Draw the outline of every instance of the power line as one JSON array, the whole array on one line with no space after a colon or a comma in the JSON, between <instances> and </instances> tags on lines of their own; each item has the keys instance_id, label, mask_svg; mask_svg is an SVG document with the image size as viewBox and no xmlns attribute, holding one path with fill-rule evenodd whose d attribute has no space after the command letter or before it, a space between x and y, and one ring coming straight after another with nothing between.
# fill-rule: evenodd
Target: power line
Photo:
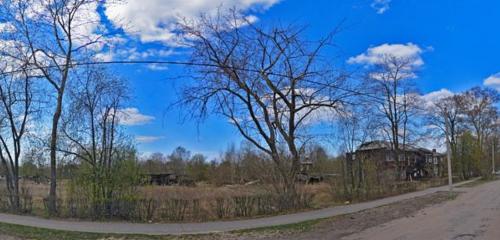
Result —
<instances>
[{"instance_id":1,"label":"power line","mask_svg":"<svg viewBox=\"0 0 500 240\"><path fill-rule=\"evenodd\" d=\"M70 63L71 67L79 66L102 65L125 64L155 64L176 65L192 66L209 67L221 67L220 65L204 63L199 63L179 61L159 61L147 60L145 61L110 61L88 62L80 62ZM10 75L26 71L32 71L42 69L47 69L60 68L56 65L50 65L48 66L36 67L25 69L20 69L9 71L1 72L0 75ZM251 72L260 73L261 71L259 70L243 68L236 68L237 70ZM287 76L283 74L269 73L273 75L285 77L283 76Z\"/></svg>"},{"instance_id":2,"label":"power line","mask_svg":"<svg viewBox=\"0 0 500 240\"><path fill-rule=\"evenodd\" d=\"M216 64L203 63L199 63L183 61L162 61L147 60L143 61L106 61L84 62L79 62L71 63L71 67L82 66L102 65L129 64L159 64L172 65L193 66L206 67L221 68L221 66ZM305 79L305 81L315 84L333 88L343 91L351 93L355 95L368 97L378 101L383 104L386 100L386 99L372 94L338 86L310 80ZM50 66L37 67L21 69L14 70L1 72L0 75L11 75L23 72L29 71L33 71L41 69L47 69L60 68L56 65L48 65ZM232 66L231 68L241 71L257 73L261 73L261 70L246 68L240 68ZM267 72L267 74L280 77L291 77L288 75L271 72ZM396 103L396 105L403 105L400 103ZM421 110L426 110L421 108L415 108Z\"/></svg>"}]
</instances>

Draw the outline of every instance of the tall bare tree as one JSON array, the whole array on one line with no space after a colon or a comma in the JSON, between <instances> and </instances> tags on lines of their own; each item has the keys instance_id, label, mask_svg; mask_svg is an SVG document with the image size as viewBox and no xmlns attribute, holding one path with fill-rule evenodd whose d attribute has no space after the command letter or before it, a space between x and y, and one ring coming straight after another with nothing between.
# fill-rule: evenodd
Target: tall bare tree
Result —
<instances>
[{"instance_id":1,"label":"tall bare tree","mask_svg":"<svg viewBox=\"0 0 500 240\"><path fill-rule=\"evenodd\" d=\"M418 98L415 90L409 81L416 76L414 72L416 70L415 61L412 57L400 57L392 55L385 55L380 62L374 65L374 68L370 70L367 80L373 95L379 96L381 100L374 105L376 114L379 118L379 129L387 136L394 154L394 159L398 171L397 178L401 177L403 162L406 158L405 149L408 143L410 127L417 111ZM372 97L368 101L373 102Z\"/></svg>"},{"instance_id":2,"label":"tall bare tree","mask_svg":"<svg viewBox=\"0 0 500 240\"><path fill-rule=\"evenodd\" d=\"M460 103L462 102L462 95L458 94L455 95L439 99L435 102L429 104L425 118L425 122L430 126L430 136L437 137L442 139L445 138L449 141L453 159L456 160L458 139L464 128L463 117L461 113Z\"/></svg>"},{"instance_id":3,"label":"tall bare tree","mask_svg":"<svg viewBox=\"0 0 500 240\"><path fill-rule=\"evenodd\" d=\"M182 103L191 107L194 117L202 119L211 111L226 117L234 125L245 140L249 141L272 160L277 171L276 178L278 192L287 197L295 197L295 178L300 168L301 152L309 138L305 132L307 125L316 120L323 114L341 107L343 98L350 94L336 89L343 84L344 76L326 68L327 64L320 54L331 41L332 35L314 44L301 38L301 30L294 27L273 27L269 29L262 29L248 21L235 10L212 17L203 16L198 21L182 24L183 33L189 37L189 46L193 48L192 61L196 66L193 84L186 87L182 93Z\"/></svg>"},{"instance_id":4,"label":"tall bare tree","mask_svg":"<svg viewBox=\"0 0 500 240\"><path fill-rule=\"evenodd\" d=\"M2 165L6 171L6 183L9 196L9 203L13 211L19 211L20 206L19 189L19 166L22 155L24 141L28 131L28 125L33 115L34 110L33 105L33 93L32 80L27 75L22 73L14 75L3 75L0 68L0 159ZM0 62L1 69L8 69L5 62Z\"/></svg>"},{"instance_id":5,"label":"tall bare tree","mask_svg":"<svg viewBox=\"0 0 500 240\"><path fill-rule=\"evenodd\" d=\"M498 111L495 105L500 100L500 96L494 89L475 87L462 94L460 105L462 112L468 125L475 134L478 142L478 146L482 149L485 140L493 133L497 123L498 115Z\"/></svg>"},{"instance_id":6,"label":"tall bare tree","mask_svg":"<svg viewBox=\"0 0 500 240\"><path fill-rule=\"evenodd\" d=\"M88 55L89 49L99 42L101 36L95 33L96 24L99 20L96 10L99 0L11 0L2 2L2 15L7 23L11 25L16 29L11 41L21 42L30 54L27 64L36 70L35 74L44 77L55 91L55 105L52 117L50 141L49 145L50 153L50 162L51 176L48 206L50 214L56 213L57 209L56 202L57 172L57 144L59 124L62 115L64 98L68 81L71 77L71 73L75 63L81 55Z\"/></svg>"},{"instance_id":7,"label":"tall bare tree","mask_svg":"<svg viewBox=\"0 0 500 240\"><path fill-rule=\"evenodd\" d=\"M341 144L341 151L346 154L343 171L344 171L344 182L346 183L350 180L352 190L359 189L362 187L364 180L364 173L363 164L364 160L359 156L355 156L356 148L366 142L375 138L376 121L375 121L374 117L369 110L371 104L365 104L361 102L352 106L351 106L343 113L339 115L338 127L339 133L339 140ZM347 184L345 184L344 189L347 193ZM355 165L358 169L353 169Z\"/></svg>"}]
</instances>

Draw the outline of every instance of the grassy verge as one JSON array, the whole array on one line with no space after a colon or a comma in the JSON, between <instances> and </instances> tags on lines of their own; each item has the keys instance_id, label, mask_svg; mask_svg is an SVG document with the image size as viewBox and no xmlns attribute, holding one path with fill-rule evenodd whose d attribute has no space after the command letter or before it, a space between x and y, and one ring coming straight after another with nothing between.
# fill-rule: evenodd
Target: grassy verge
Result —
<instances>
[{"instance_id":1,"label":"grassy verge","mask_svg":"<svg viewBox=\"0 0 500 240\"><path fill-rule=\"evenodd\" d=\"M457 187L460 188L468 188L473 187L487 183L492 181L499 180L500 178L498 177L493 177L488 179L482 178L478 180L471 182Z\"/></svg>"},{"instance_id":2,"label":"grassy verge","mask_svg":"<svg viewBox=\"0 0 500 240\"><path fill-rule=\"evenodd\" d=\"M165 236L142 235L120 234L105 234L67 231L55 230L32 227L3 223L0 223L0 239L3 235L5 236L12 237L16 240L91 240L195 240L222 239L223 235L227 237L231 236L254 235L264 235L270 233L297 233L310 231L318 224L329 219L317 219L298 223L275 226L254 229L233 231L225 234L184 235L180 236L165 235Z\"/></svg>"},{"instance_id":3,"label":"grassy verge","mask_svg":"<svg viewBox=\"0 0 500 240\"><path fill-rule=\"evenodd\" d=\"M56 240L111 240L154 240L161 240L184 239L189 239L187 235L186 238L180 238L173 236L159 236L137 235L106 234L92 233L78 232L66 231L54 230L31 227L16 225L12 224L0 223L0 236L5 235L11 237L18 238L24 240Z\"/></svg>"},{"instance_id":4,"label":"grassy verge","mask_svg":"<svg viewBox=\"0 0 500 240\"><path fill-rule=\"evenodd\" d=\"M305 221L297 223L273 226L258 228L241 230L233 231L232 234L243 235L247 234L251 235L260 233L279 232L293 232L297 233L302 232L306 232L310 231L318 224L322 222L336 217L332 217L330 218L325 218Z\"/></svg>"}]
</instances>

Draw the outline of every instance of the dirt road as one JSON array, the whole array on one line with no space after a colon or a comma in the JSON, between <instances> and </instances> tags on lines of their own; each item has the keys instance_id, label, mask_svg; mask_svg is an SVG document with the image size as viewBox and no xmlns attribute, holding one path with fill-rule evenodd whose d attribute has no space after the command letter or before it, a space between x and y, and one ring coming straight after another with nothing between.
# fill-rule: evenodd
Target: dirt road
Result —
<instances>
[{"instance_id":1,"label":"dirt road","mask_svg":"<svg viewBox=\"0 0 500 240\"><path fill-rule=\"evenodd\" d=\"M496 240L500 239L500 181L495 181L468 189L462 189L467 192L461 194L454 200L442 204L429 207L422 210L412 217L403 218L386 223L363 231L359 233L342 238L344 240L362 240L366 239L375 240L435 240L462 240L475 239Z\"/></svg>"}]
</instances>

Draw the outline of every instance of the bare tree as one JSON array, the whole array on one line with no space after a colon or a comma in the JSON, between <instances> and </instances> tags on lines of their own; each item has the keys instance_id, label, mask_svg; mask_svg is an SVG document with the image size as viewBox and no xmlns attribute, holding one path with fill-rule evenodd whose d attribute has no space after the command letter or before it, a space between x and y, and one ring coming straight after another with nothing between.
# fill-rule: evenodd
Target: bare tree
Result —
<instances>
[{"instance_id":1,"label":"bare tree","mask_svg":"<svg viewBox=\"0 0 500 240\"><path fill-rule=\"evenodd\" d=\"M0 156L1 163L6 171L6 183L9 196L9 202L12 210L19 211L20 204L19 199L19 164L23 149L23 144L28 131L28 125L30 121L30 117L33 117L33 95L32 80L25 74L7 75L1 74L4 71L0 71ZM5 62L0 62L0 68L6 69Z\"/></svg>"},{"instance_id":2,"label":"bare tree","mask_svg":"<svg viewBox=\"0 0 500 240\"><path fill-rule=\"evenodd\" d=\"M385 55L371 70L368 75L368 83L373 95L379 95L381 100L375 104L375 113L379 118L379 129L387 136L394 154L394 159L398 168L397 179L401 176L403 164L406 158L405 151L408 141L410 128L417 113L417 108L418 98L416 92L409 81L415 77L415 59L408 57L399 57L391 55ZM372 97L368 101L373 102Z\"/></svg>"},{"instance_id":3,"label":"bare tree","mask_svg":"<svg viewBox=\"0 0 500 240\"><path fill-rule=\"evenodd\" d=\"M468 124L468 125L475 134L478 142L478 146L482 149L485 140L493 133L497 123L498 115L498 111L495 105L500 99L499 94L494 89L475 87L465 92L460 99L460 104L461 112L465 115L465 120Z\"/></svg>"},{"instance_id":4,"label":"bare tree","mask_svg":"<svg viewBox=\"0 0 500 240\"><path fill-rule=\"evenodd\" d=\"M15 1L6 1L2 3L2 14L6 21L16 29L10 40L22 43L24 48L29 51L29 58L26 63L37 71L30 73L42 76L54 88L56 101L52 117L50 144L50 161L51 177L49 196L49 214L53 214L57 211L56 200L57 175L56 171L57 151L57 143L59 122L63 111L63 102L68 81L71 77L71 72L80 55L85 55L90 52L88 50L98 42L101 36L90 32L95 28L95 24L99 20L94 10L97 8L98 0L19 0Z\"/></svg>"},{"instance_id":5,"label":"bare tree","mask_svg":"<svg viewBox=\"0 0 500 240\"><path fill-rule=\"evenodd\" d=\"M112 199L114 190L112 185L110 185L113 172L113 168L120 159L119 153L117 149L121 149L128 142L126 136L120 131L118 115L117 113L127 98L127 89L123 81L107 73L105 69L93 67L88 67L80 72L73 82L74 85L69 92L71 100L65 115L62 120L62 129L64 144L60 140L57 150L75 157L81 162L89 165L92 173L92 200Z\"/></svg>"},{"instance_id":6,"label":"bare tree","mask_svg":"<svg viewBox=\"0 0 500 240\"><path fill-rule=\"evenodd\" d=\"M191 157L191 152L185 148L181 146L177 147L177 149L176 147L168 157L168 161L167 165L171 171L177 175L184 175L186 171L186 164L189 160Z\"/></svg>"},{"instance_id":7,"label":"bare tree","mask_svg":"<svg viewBox=\"0 0 500 240\"><path fill-rule=\"evenodd\" d=\"M376 122L367 105L362 103L359 103L346 109L344 113L340 114L338 130L339 130L339 138L341 145L342 152L346 154L343 165L344 177L344 182L347 183L349 179L347 177L351 178L350 179L352 191L356 188L359 190L362 186L364 180L363 157L355 155L356 148L368 141L374 138L376 126ZM344 184L345 191L347 193L347 184ZM356 164L357 169L353 169ZM358 184L356 187L356 180Z\"/></svg>"},{"instance_id":8,"label":"bare tree","mask_svg":"<svg viewBox=\"0 0 500 240\"><path fill-rule=\"evenodd\" d=\"M457 94L452 96L439 99L434 103L430 103L427 112L425 119L426 124L430 126L430 136L436 136L441 138L448 138L450 145L452 153L453 159L456 160L457 154L457 149L458 139L464 128L463 118L461 114L460 102L462 102L462 95Z\"/></svg>"},{"instance_id":9,"label":"bare tree","mask_svg":"<svg viewBox=\"0 0 500 240\"><path fill-rule=\"evenodd\" d=\"M491 161L488 161L489 149L485 144L490 138L492 142L494 138L493 136L498 126L498 110L495 105L500 100L500 96L495 89L475 87L462 94L460 105L466 125L474 134L477 142L478 152L475 157L477 159L476 163L479 168L479 173L483 176L487 177L491 175Z\"/></svg>"},{"instance_id":10,"label":"bare tree","mask_svg":"<svg viewBox=\"0 0 500 240\"><path fill-rule=\"evenodd\" d=\"M343 84L344 76L325 68L326 64L320 53L331 41L332 35L314 44L301 38L301 30L293 27L275 27L268 29L259 28L248 21L236 11L232 11L227 14L220 14L213 18L204 16L195 22L182 24L182 31L190 38L189 45L193 49L192 62L200 67L195 67L194 83L183 90L181 98L184 105L190 106L194 117L202 120L208 112L213 112L225 116L238 130L245 140L249 141L272 160L278 173L275 177L280 187L276 190L284 196L295 197L295 178L300 168L301 152L309 138L305 132L307 125L332 109L339 109L342 104L342 99L350 94L336 89Z\"/></svg>"},{"instance_id":11,"label":"bare tree","mask_svg":"<svg viewBox=\"0 0 500 240\"><path fill-rule=\"evenodd\" d=\"M431 105L426 118L428 124L432 126L432 130L440 136L448 138L452 154L454 167L466 179L479 170L483 170L484 173L488 174L492 171L485 168L489 166L488 162L483 162L482 169L478 163L481 163L482 159L487 159L484 145L486 140L493 138L497 128L498 111L495 104L499 99L498 93L493 89L475 87L463 93L441 99ZM463 156L467 152L473 152L472 156ZM472 137L476 142L469 143ZM461 142L459 138L463 138Z\"/></svg>"}]
</instances>

